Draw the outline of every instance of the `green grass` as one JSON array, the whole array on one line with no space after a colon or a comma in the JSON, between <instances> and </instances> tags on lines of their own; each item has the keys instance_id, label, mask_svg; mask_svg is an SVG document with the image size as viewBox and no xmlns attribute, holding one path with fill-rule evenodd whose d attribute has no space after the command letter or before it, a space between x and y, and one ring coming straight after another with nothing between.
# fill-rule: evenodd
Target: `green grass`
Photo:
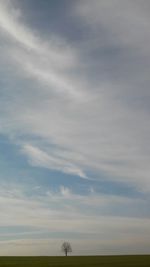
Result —
<instances>
[{"instance_id":1,"label":"green grass","mask_svg":"<svg viewBox=\"0 0 150 267\"><path fill-rule=\"evenodd\" d=\"M0 257L0 267L47 267L45 266L58 267L64 266L73 267L77 266L88 267L140 267L150 267L150 255L140 255L138 256L79 256L57 257Z\"/></svg>"}]
</instances>

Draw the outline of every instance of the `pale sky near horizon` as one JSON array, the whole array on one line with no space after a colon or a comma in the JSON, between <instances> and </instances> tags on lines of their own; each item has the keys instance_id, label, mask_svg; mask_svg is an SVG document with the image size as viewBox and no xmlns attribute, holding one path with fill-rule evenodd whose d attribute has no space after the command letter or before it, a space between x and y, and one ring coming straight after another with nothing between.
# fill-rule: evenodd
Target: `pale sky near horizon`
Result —
<instances>
[{"instance_id":1,"label":"pale sky near horizon","mask_svg":"<svg viewBox=\"0 0 150 267\"><path fill-rule=\"evenodd\" d=\"M150 144L150 35L150 1L144 0L0 0L0 218L0 255L61 255L60 247L63 241L67 241L71 243L74 255L85 254L143 254L150 253Z\"/></svg>"}]
</instances>

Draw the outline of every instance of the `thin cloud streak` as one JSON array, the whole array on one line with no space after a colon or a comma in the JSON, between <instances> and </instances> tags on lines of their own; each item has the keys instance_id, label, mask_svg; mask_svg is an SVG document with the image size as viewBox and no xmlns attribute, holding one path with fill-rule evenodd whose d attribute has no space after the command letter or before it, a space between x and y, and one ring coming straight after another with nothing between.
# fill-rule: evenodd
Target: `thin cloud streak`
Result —
<instances>
[{"instance_id":1,"label":"thin cloud streak","mask_svg":"<svg viewBox=\"0 0 150 267\"><path fill-rule=\"evenodd\" d=\"M88 179L82 170L80 169L75 165L70 162L63 159L63 158L56 154L57 155L50 155L41 150L36 147L32 147L34 146L27 144L23 146L22 152L27 156L28 156L30 164L34 166L40 166L46 168L62 171L62 172L76 175L81 177L82 178Z\"/></svg>"}]
</instances>

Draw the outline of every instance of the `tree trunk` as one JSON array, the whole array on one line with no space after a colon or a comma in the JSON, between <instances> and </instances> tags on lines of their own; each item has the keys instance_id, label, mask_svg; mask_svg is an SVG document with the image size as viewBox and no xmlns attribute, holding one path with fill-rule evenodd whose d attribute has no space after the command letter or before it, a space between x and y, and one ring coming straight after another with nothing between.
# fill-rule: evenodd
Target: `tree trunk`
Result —
<instances>
[{"instance_id":1,"label":"tree trunk","mask_svg":"<svg viewBox=\"0 0 150 267\"><path fill-rule=\"evenodd\" d=\"M67 256L67 251L65 251L65 255Z\"/></svg>"}]
</instances>

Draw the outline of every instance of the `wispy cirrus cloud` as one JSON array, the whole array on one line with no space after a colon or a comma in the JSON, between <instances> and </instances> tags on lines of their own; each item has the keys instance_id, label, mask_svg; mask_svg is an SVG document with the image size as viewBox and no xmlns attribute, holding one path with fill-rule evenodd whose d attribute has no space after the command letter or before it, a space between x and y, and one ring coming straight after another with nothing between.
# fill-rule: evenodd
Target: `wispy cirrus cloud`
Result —
<instances>
[{"instance_id":1,"label":"wispy cirrus cloud","mask_svg":"<svg viewBox=\"0 0 150 267\"><path fill-rule=\"evenodd\" d=\"M23 147L22 151L29 159L30 163L34 166L38 166L50 169L58 170L64 172L64 173L73 174L81 177L82 178L87 178L83 171L77 166L70 161L65 159L55 152L50 154L48 154L45 152L36 147L32 147L34 146L27 144Z\"/></svg>"},{"instance_id":2,"label":"wispy cirrus cloud","mask_svg":"<svg viewBox=\"0 0 150 267\"><path fill-rule=\"evenodd\" d=\"M61 40L57 42L57 37L45 41L41 39L25 25L21 21L21 11L8 2L1 1L1 32L7 45L4 51L3 61L7 56L8 52L10 56L10 69L16 70L10 80L11 86L8 79L7 83L9 98L7 94L7 110L4 102L1 108L4 115L2 119L2 131L8 131L15 135L18 131L22 134L27 134L39 136L48 142L64 148L69 154L73 152L80 159L80 163L76 157L71 159L70 166L76 166L73 171L89 168L97 172L103 172L113 179L134 185L140 190L149 190L149 153L147 149L146 141L149 130L149 125L144 122L148 120L149 112L148 108L137 109L137 105L145 105L141 103L138 104L141 94L137 83L140 78L142 82L143 72L140 67L140 72L133 85L133 79L130 79L128 71L127 73L129 78L127 82L122 78L117 78L117 82L114 81L114 75L123 75L125 64L117 70L117 65L112 70L113 64L122 64L123 57L110 58L108 63L105 58L99 58L99 65L101 69L106 63L108 68L107 72L110 78L102 82L95 76L96 84L91 85L89 73L91 61L86 58L87 64L87 73L82 61L79 57L82 50L82 42L79 43L79 48L77 49ZM91 10L90 3L86 4L83 0L81 4L80 15L81 19L90 21L88 25L97 25L97 32L100 24L112 32L117 30L116 23L120 18L116 17L116 10L112 6L113 12L111 17L107 21L107 16L98 16L102 8L106 14L110 11L110 5L102 5L95 2ZM121 34L116 33L115 42L114 46L119 44L119 50L129 58L132 47L136 42L131 41L130 34L127 39L131 42L125 43L124 39ZM128 3L123 12L124 19L119 27L118 32L121 32L125 24L126 14L129 15L129 21L135 21L135 16L128 14ZM62 161L61 169L66 170L66 153ZM125 60L128 68L136 68L133 62ZM20 93L15 90L16 78L19 81ZM135 22L131 30L141 24L140 20ZM142 42L139 49L145 51L145 43ZM79 73L81 66L85 78L83 79ZM93 41L101 37L95 33ZM108 30L106 30L107 36L113 40ZM88 53L92 53L92 48L96 49L94 43ZM143 55L141 51L141 58L137 57L140 63ZM137 55L136 50L132 57L136 58ZM143 94L145 99L147 90L145 89ZM106 38L106 47L109 42ZM100 43L100 51L103 50ZM142 38L139 34L137 38ZM128 102L131 95L132 99ZM122 4L119 8L122 10ZM93 20L89 19L93 16ZM148 25L148 17L146 21ZM134 106L130 105L130 101ZM96 8L98 4L100 7ZM48 155L52 157L55 155Z\"/></svg>"},{"instance_id":3,"label":"wispy cirrus cloud","mask_svg":"<svg viewBox=\"0 0 150 267\"><path fill-rule=\"evenodd\" d=\"M41 179L45 176L44 169L50 173L54 171L59 172L60 178L56 188L48 186L46 191L37 183L37 190L33 190L29 184L26 192L16 188L1 189L0 206L2 214L1 226L6 225L26 226L36 228L34 232L39 231L49 231L55 233L53 241L57 239L56 232L74 241L71 231L77 235L79 240L74 243L78 247L77 242L84 243L87 235L89 252L92 246L104 246L104 253L112 250L115 243L117 251L124 252L135 251L147 251L149 231L149 213L148 209L150 186L150 175L149 160L150 156L149 141L150 128L149 121L150 110L149 105L149 51L149 28L150 24L149 15L149 4L145 0L141 6L140 1L107 1L70 1L66 6L67 11L65 19L71 20L73 28L65 28L61 35L54 27L53 31L46 35L40 34L40 30L26 21L28 15L18 1L6 1L0 0L0 33L1 41L0 52L1 56L0 73L1 82L0 89L0 133L8 138L10 143L14 144L17 156L25 163L27 158L26 168L43 172ZM35 236L30 236L25 240L25 234L20 241L14 239L11 243L16 243L15 252L18 244L23 244L34 243ZM43 254L49 244L44 238L31 253L38 253L42 247ZM103 194L102 182L105 187L113 185L107 194ZM20 182L22 175L29 176L26 169L19 172ZM73 182L81 180L83 181L75 188L82 192L76 192ZM128 187L137 196L126 196ZM8 165L7 155L10 152L3 148L5 161ZM64 174L70 182L70 186L64 185ZM53 18L49 16L45 18L49 26ZM80 187L83 183L87 186L84 194ZM96 191L92 185L96 180L99 186ZM64 19L59 17L57 23L62 24ZM10 172L14 170L14 166L9 166ZM124 189L119 189L120 183ZM6 245L4 251L9 244L5 241ZM32 210L37 210L36 215ZM33 15L37 14L35 9ZM33 179L30 171L31 180Z\"/></svg>"}]
</instances>

